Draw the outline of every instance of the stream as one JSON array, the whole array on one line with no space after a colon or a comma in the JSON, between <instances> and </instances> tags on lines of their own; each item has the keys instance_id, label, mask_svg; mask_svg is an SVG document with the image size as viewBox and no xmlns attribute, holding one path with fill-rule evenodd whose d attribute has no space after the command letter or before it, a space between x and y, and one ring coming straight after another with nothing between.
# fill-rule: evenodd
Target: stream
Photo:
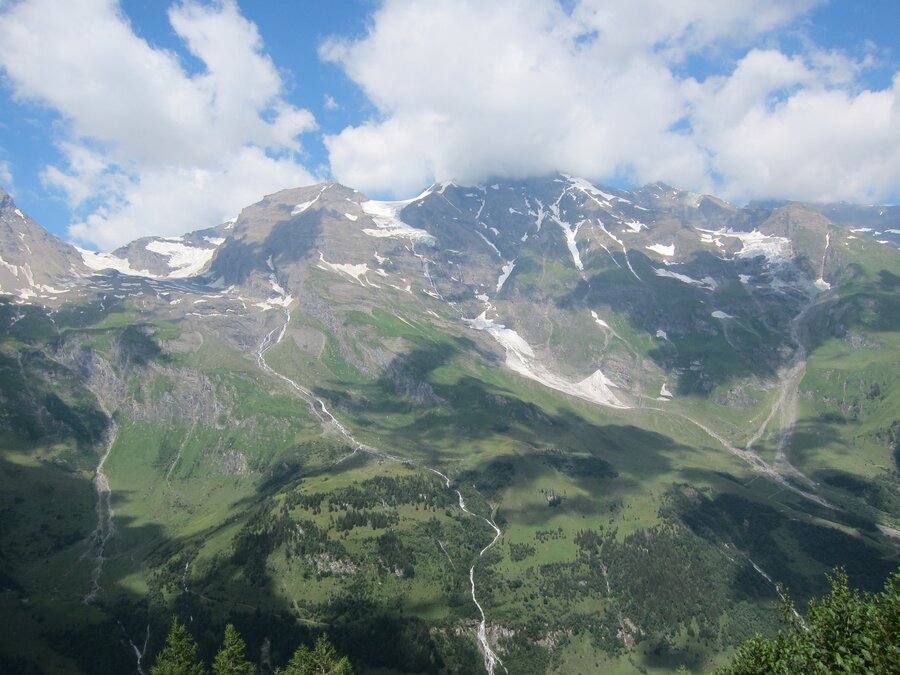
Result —
<instances>
[{"instance_id":1,"label":"stream","mask_svg":"<svg viewBox=\"0 0 900 675\"><path fill-rule=\"evenodd\" d=\"M283 326L271 330L261 341L256 354L260 369L286 383L305 400L314 414L323 425L330 425L351 445L354 454L360 452L383 459L402 463L417 464L414 460L390 454L360 442L353 435L327 408L323 400L293 380L271 368L266 361L265 354L273 347L281 342L285 336L290 319L290 312L285 308L284 313L285 317ZM489 675L494 675L498 665L505 670L501 658L491 649L487 635L487 623L484 609L478 601L475 578L476 561L470 568L469 573L472 600L478 611L481 619L476 634L477 640L484 659L485 669ZM448 490L452 490L457 494L459 509L466 514L482 520L494 530L495 535L491 542L480 551L478 559L482 558L486 552L496 545L502 535L502 530L495 524L492 513L488 518L474 513L467 508L464 497L459 490L451 487L450 479L444 474L436 469L422 465L418 466L442 478Z\"/></svg>"},{"instance_id":2,"label":"stream","mask_svg":"<svg viewBox=\"0 0 900 675\"><path fill-rule=\"evenodd\" d=\"M105 559L105 546L115 533L111 503L112 493L104 467L117 438L118 428L111 415L104 411L111 425L107 431L107 444L95 470L94 484L96 495L96 504L97 524L90 536L91 548L95 549L94 563L91 573L91 589L83 598L84 604L89 604L94 601L101 590L100 580Z\"/></svg>"}]
</instances>

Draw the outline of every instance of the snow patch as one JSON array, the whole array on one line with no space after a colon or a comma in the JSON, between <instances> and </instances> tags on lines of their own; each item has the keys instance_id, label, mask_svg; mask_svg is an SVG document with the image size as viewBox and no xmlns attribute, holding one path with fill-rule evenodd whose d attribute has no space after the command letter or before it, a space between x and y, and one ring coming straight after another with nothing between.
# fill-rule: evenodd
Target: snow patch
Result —
<instances>
[{"instance_id":1,"label":"snow patch","mask_svg":"<svg viewBox=\"0 0 900 675\"><path fill-rule=\"evenodd\" d=\"M552 389L601 405L620 409L629 408L612 393L611 388L618 387L598 369L593 374L578 382L574 382L553 373L538 361L531 347L517 332L486 318L484 311L476 319L464 319L465 323L474 329L486 332L504 347L506 354L506 365L512 370L525 377L536 381Z\"/></svg>"},{"instance_id":2,"label":"snow patch","mask_svg":"<svg viewBox=\"0 0 900 675\"><path fill-rule=\"evenodd\" d=\"M666 269L655 268L654 271L657 276L675 279L684 283L699 286L713 290L718 286L715 280L708 276L702 280L698 280L686 275L670 271Z\"/></svg>"},{"instance_id":3,"label":"snow patch","mask_svg":"<svg viewBox=\"0 0 900 675\"><path fill-rule=\"evenodd\" d=\"M499 249L489 240L481 233L476 231L475 233L495 252L497 256L501 258L503 257Z\"/></svg>"},{"instance_id":4,"label":"snow patch","mask_svg":"<svg viewBox=\"0 0 900 675\"><path fill-rule=\"evenodd\" d=\"M562 219L559 206L561 201L567 190L562 193L557 201L550 208L554 219L563 231L566 241L566 243L572 257L574 265L579 271L583 271L584 267L577 247L576 238L579 230L585 221L581 221L576 226Z\"/></svg>"},{"instance_id":5,"label":"snow patch","mask_svg":"<svg viewBox=\"0 0 900 675\"><path fill-rule=\"evenodd\" d=\"M573 227L570 223L562 221L557 218L557 222L563 230L568 248L572 257L575 267L580 271L584 271L584 266L579 253L577 246L576 238L579 230L585 221L582 221Z\"/></svg>"},{"instance_id":6,"label":"snow patch","mask_svg":"<svg viewBox=\"0 0 900 675\"><path fill-rule=\"evenodd\" d=\"M131 276L139 276L151 278L159 278L147 270L139 270L132 268L128 260L123 259L108 253L103 253L90 251L76 247L76 249L81 254L84 264L89 268L96 271L101 271L111 269L123 274Z\"/></svg>"},{"instance_id":7,"label":"snow patch","mask_svg":"<svg viewBox=\"0 0 900 675\"><path fill-rule=\"evenodd\" d=\"M278 282L274 273L269 276L270 285L276 296L260 302L255 303L252 305L258 307L263 311L267 311L279 307L285 310L293 301L293 296L287 293L283 287Z\"/></svg>"},{"instance_id":8,"label":"snow patch","mask_svg":"<svg viewBox=\"0 0 900 675\"><path fill-rule=\"evenodd\" d=\"M628 228L632 233L638 233L642 229L648 229L646 225L635 219L628 221L623 221L622 224Z\"/></svg>"},{"instance_id":9,"label":"snow patch","mask_svg":"<svg viewBox=\"0 0 900 675\"><path fill-rule=\"evenodd\" d=\"M609 324L602 319L600 319L596 311L591 310L591 315L594 320L597 324L603 328L610 329Z\"/></svg>"},{"instance_id":10,"label":"snow patch","mask_svg":"<svg viewBox=\"0 0 900 675\"><path fill-rule=\"evenodd\" d=\"M358 220L358 216L348 213L344 213L345 218L346 218L351 221L354 222Z\"/></svg>"},{"instance_id":11,"label":"snow patch","mask_svg":"<svg viewBox=\"0 0 900 675\"><path fill-rule=\"evenodd\" d=\"M18 266L11 264L6 261L0 256L0 265L6 267L17 279L19 272Z\"/></svg>"},{"instance_id":12,"label":"snow patch","mask_svg":"<svg viewBox=\"0 0 900 675\"><path fill-rule=\"evenodd\" d=\"M621 199L600 190L586 180L566 175L566 178L571 185L590 197L601 206L609 206L610 201L616 199L627 203L627 200Z\"/></svg>"},{"instance_id":13,"label":"snow patch","mask_svg":"<svg viewBox=\"0 0 900 675\"><path fill-rule=\"evenodd\" d=\"M733 319L734 317L720 310L716 310L711 313L711 317L722 320L729 319Z\"/></svg>"},{"instance_id":14,"label":"snow patch","mask_svg":"<svg viewBox=\"0 0 900 675\"><path fill-rule=\"evenodd\" d=\"M675 252L675 248L674 244L668 245L654 244L652 245L645 246L646 249L652 251L661 255L669 257L674 256Z\"/></svg>"},{"instance_id":15,"label":"snow patch","mask_svg":"<svg viewBox=\"0 0 900 675\"><path fill-rule=\"evenodd\" d=\"M203 270L215 254L216 248L203 248L187 245L179 238L150 241L146 246L146 250L165 256L167 260L167 264L172 271L166 276L170 278L182 278L194 276Z\"/></svg>"},{"instance_id":16,"label":"snow patch","mask_svg":"<svg viewBox=\"0 0 900 675\"><path fill-rule=\"evenodd\" d=\"M667 386L667 382L664 381L662 384L659 395L661 397L668 398L672 398L673 395Z\"/></svg>"},{"instance_id":17,"label":"snow patch","mask_svg":"<svg viewBox=\"0 0 900 675\"><path fill-rule=\"evenodd\" d=\"M387 238L404 238L416 242L422 242L429 246L433 246L437 243L435 237L426 231L412 227L400 219L399 214L404 207L427 196L430 192L430 188L412 200L388 202L371 200L362 202L360 206L366 214L370 216L377 228L364 228L362 232L372 237Z\"/></svg>"},{"instance_id":18,"label":"snow patch","mask_svg":"<svg viewBox=\"0 0 900 675\"><path fill-rule=\"evenodd\" d=\"M319 268L325 269L345 274L356 280L361 285L365 286L362 278L369 270L367 264L331 263L325 260L323 253L320 251L319 263L320 262Z\"/></svg>"},{"instance_id":19,"label":"snow patch","mask_svg":"<svg viewBox=\"0 0 900 675\"><path fill-rule=\"evenodd\" d=\"M321 188L315 198L309 201L299 203L293 208L291 212L291 216L295 216L305 211L315 203L320 198L322 193L330 187L330 185L326 185Z\"/></svg>"},{"instance_id":20,"label":"snow patch","mask_svg":"<svg viewBox=\"0 0 900 675\"><path fill-rule=\"evenodd\" d=\"M721 230L715 231L696 228L700 231L718 237L737 238L742 244L742 249L737 253L737 257L744 258L763 256L770 262L789 258L791 254L790 240L783 237L763 234L757 230L749 232L740 232Z\"/></svg>"},{"instance_id":21,"label":"snow patch","mask_svg":"<svg viewBox=\"0 0 900 675\"><path fill-rule=\"evenodd\" d=\"M304 202L295 205L291 212L290 216L295 216L307 210L311 206L318 200L318 196L312 200Z\"/></svg>"},{"instance_id":22,"label":"snow patch","mask_svg":"<svg viewBox=\"0 0 900 675\"><path fill-rule=\"evenodd\" d=\"M20 211L17 207L14 211L15 213L20 219L25 220L25 217L21 210Z\"/></svg>"},{"instance_id":23,"label":"snow patch","mask_svg":"<svg viewBox=\"0 0 900 675\"><path fill-rule=\"evenodd\" d=\"M504 264L501 268L502 272L498 279L496 288L496 292L499 293L515 267L515 259Z\"/></svg>"}]
</instances>

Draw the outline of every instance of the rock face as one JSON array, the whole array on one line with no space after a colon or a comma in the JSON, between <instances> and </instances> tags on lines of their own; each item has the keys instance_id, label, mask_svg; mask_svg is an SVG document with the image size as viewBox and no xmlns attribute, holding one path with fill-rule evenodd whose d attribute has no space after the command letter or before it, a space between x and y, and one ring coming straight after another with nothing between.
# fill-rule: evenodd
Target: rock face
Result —
<instances>
[{"instance_id":1,"label":"rock face","mask_svg":"<svg viewBox=\"0 0 900 675\"><path fill-rule=\"evenodd\" d=\"M12 295L23 301L38 299L57 301L62 299L78 285L81 276L89 271L84 265L77 250L52 235L17 208L11 196L0 187L0 293Z\"/></svg>"},{"instance_id":2,"label":"rock face","mask_svg":"<svg viewBox=\"0 0 900 675\"><path fill-rule=\"evenodd\" d=\"M280 312L298 307L317 324L292 327L292 339L310 355L320 356L327 345L323 330L336 336L342 357L363 373L390 381L394 390L423 406L439 400L408 364L404 344L347 347L346 310L388 306L399 299L427 306L434 317L467 329L479 345L521 375L578 397L628 407L647 396L657 397L662 384L670 394L700 393L732 407L749 403L726 388L722 369L767 378L775 373L793 347L789 324L801 307L841 277L846 265L846 247L855 236L822 214L855 212L793 203L736 207L715 197L683 191L658 183L632 191L598 187L582 179L561 174L543 178L465 186L450 182L433 185L413 200L380 202L339 184L329 183L281 191L245 208L234 221L179 237L140 239L109 254L88 253L58 241L20 212L4 192L0 201L0 287L21 302L33 300L53 307L82 296L155 304L178 320L207 319L227 323L221 338L241 349L252 349L258 328ZM652 343L652 359L641 358L623 332L645 334ZM708 358L697 359L698 345L715 345Z\"/></svg>"}]
</instances>

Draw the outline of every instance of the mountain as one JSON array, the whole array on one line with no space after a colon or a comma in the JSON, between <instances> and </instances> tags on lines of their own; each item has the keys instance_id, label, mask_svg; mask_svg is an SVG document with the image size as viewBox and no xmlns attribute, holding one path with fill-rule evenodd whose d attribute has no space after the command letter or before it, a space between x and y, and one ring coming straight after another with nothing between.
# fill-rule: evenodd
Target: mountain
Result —
<instances>
[{"instance_id":1,"label":"mountain","mask_svg":"<svg viewBox=\"0 0 900 675\"><path fill-rule=\"evenodd\" d=\"M737 206L659 183L630 191L560 174L521 181L497 179L475 187L443 181L410 200L385 203L336 182L285 190L247 207L230 223L178 237L141 239L108 254L90 253L60 242L16 210L4 192L0 319L0 510L0 582L7 633L0 638L0 664L16 672L32 665L60 672L140 672L160 649L173 612L192 628L205 655L214 653L223 623L235 623L265 673L323 629L360 672L565 672L707 670L749 635L776 631L780 582L800 606L825 588L824 572L843 564L854 584L876 590L897 564L900 317L900 257L893 239L865 237L870 207L831 207L795 202Z\"/></svg>"},{"instance_id":2,"label":"mountain","mask_svg":"<svg viewBox=\"0 0 900 675\"><path fill-rule=\"evenodd\" d=\"M24 301L37 298L57 300L70 293L81 275L87 271L76 249L52 235L17 208L11 197L0 187L0 288L0 292L18 297Z\"/></svg>"}]
</instances>

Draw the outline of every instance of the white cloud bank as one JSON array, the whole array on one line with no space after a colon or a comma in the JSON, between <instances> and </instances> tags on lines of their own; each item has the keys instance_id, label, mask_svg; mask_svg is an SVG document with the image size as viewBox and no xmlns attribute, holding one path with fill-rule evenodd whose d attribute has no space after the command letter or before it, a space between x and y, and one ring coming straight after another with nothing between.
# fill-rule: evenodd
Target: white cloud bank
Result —
<instances>
[{"instance_id":1,"label":"white cloud bank","mask_svg":"<svg viewBox=\"0 0 900 675\"><path fill-rule=\"evenodd\" d=\"M221 222L265 193L314 181L293 156L301 149L296 137L317 127L311 113L288 104L282 96L282 81L273 63L264 53L256 26L245 19L231 0L205 5L190 0L169 9L170 24L189 52L204 64L199 73L189 73L173 52L153 47L136 35L115 0L29 0L11 6L0 19L0 62L17 99L37 102L60 111L66 127L59 145L67 166L48 166L42 175L45 183L64 192L73 208L85 216L69 228L72 237L107 249L144 234L176 234Z\"/></svg>"},{"instance_id":2,"label":"white cloud bank","mask_svg":"<svg viewBox=\"0 0 900 675\"><path fill-rule=\"evenodd\" d=\"M657 180L734 199L772 197L818 200L878 201L896 195L900 179L900 73L883 90L867 90L859 84L868 63L810 45L791 55L778 49L778 38L821 0L386 0L374 10L366 36L354 40L332 39L320 46L320 58L338 64L361 88L378 114L324 138L332 173L340 181L368 192L412 196L432 181L452 178L475 182L492 175L522 177L560 170L600 181L616 176L643 183ZM44 184L63 192L77 216L70 236L106 249L145 234L176 234L221 222L266 193L316 180L298 161L299 135L317 129L313 114L286 101L280 74L264 50L257 27L241 15L235 0L183 0L167 13L175 35L201 67L191 69L175 53L149 44L136 34L116 0L0 0L0 67L16 98L58 110L63 122L54 131L64 163L43 169ZM713 77L694 79L687 64L719 58L732 65ZM337 102L326 96L324 109L335 110Z\"/></svg>"},{"instance_id":3,"label":"white cloud bank","mask_svg":"<svg viewBox=\"0 0 900 675\"><path fill-rule=\"evenodd\" d=\"M753 48L820 2L814 0L575 0L567 11L554 0L388 0L375 13L367 35L357 40L330 39L319 51L323 59L338 63L374 103L379 116L325 138L335 177L362 190L412 194L433 179L481 180L491 175L524 176L560 170L600 180L623 174L639 182L662 180L693 190L714 191L731 198L782 197L814 200L876 200L895 193L900 179L900 73L884 91L862 91L855 81L866 64L810 46L800 55L789 56L774 48ZM684 58L736 48L744 50L731 73L699 82L683 73Z\"/></svg>"}]
</instances>

